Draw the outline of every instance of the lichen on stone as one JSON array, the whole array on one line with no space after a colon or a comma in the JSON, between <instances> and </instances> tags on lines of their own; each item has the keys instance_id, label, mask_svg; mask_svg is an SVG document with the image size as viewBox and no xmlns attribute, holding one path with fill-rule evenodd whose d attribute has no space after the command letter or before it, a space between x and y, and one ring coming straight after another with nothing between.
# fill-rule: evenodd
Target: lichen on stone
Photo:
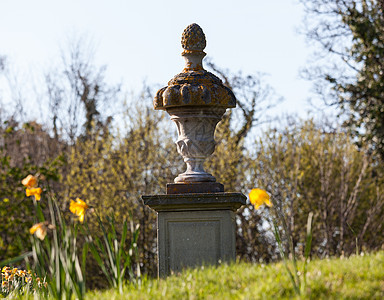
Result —
<instances>
[{"instance_id":1,"label":"lichen on stone","mask_svg":"<svg viewBox=\"0 0 384 300\"><path fill-rule=\"evenodd\" d=\"M194 23L190 25L183 31L181 42L183 49L184 49L188 51L202 51L204 50L206 46L206 42L205 35L202 29L198 24Z\"/></svg>"},{"instance_id":2,"label":"lichen on stone","mask_svg":"<svg viewBox=\"0 0 384 300\"><path fill-rule=\"evenodd\" d=\"M236 100L235 96L231 90L225 86L219 78L213 74L203 69L202 60L205 55L203 51L206 45L205 35L199 25L193 23L186 28L183 33L181 43L184 50L182 54L186 59L186 66L182 73L177 74L174 78L169 81L167 86L159 90L156 94L154 101L154 108L162 110L179 106L216 106L226 108L232 108L236 106Z\"/></svg>"}]
</instances>

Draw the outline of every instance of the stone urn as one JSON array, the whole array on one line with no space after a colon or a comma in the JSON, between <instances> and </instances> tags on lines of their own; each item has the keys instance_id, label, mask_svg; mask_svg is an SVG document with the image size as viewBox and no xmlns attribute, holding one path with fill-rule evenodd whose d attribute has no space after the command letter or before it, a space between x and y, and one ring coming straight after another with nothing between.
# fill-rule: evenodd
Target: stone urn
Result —
<instances>
[{"instance_id":1,"label":"stone urn","mask_svg":"<svg viewBox=\"0 0 384 300\"><path fill-rule=\"evenodd\" d=\"M178 175L174 180L175 183L197 183L216 182L215 177L205 171L203 166L205 159L214 152L216 143L214 138L214 134L216 126L221 119L227 108L234 108L236 105L236 99L232 91L224 85L218 77L204 69L202 61L206 54L204 51L206 44L205 36L200 26L194 23L190 25L183 31L181 44L184 50L181 55L185 58L185 67L182 73L178 74L169 81L168 85L158 91L154 99L154 108L157 110L166 110L170 117L176 124L178 132L178 139L176 142L178 152L183 158L187 166L186 172Z\"/></svg>"}]
</instances>

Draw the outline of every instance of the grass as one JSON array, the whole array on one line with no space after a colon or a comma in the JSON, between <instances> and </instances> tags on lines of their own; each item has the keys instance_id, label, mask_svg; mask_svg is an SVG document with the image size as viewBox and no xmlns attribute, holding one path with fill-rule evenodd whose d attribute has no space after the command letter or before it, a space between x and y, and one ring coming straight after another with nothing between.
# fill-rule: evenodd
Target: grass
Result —
<instances>
[{"instance_id":1,"label":"grass","mask_svg":"<svg viewBox=\"0 0 384 300\"><path fill-rule=\"evenodd\" d=\"M218 267L203 267L185 271L181 274L171 276L166 279L159 280L151 279L144 279L140 287L127 284L123 288L123 294L119 294L117 290L97 291L91 291L86 294L86 299L227 299L298 299L282 263L266 265L241 263L229 265L222 265ZM307 283L305 294L301 299L384 299L384 251L373 254L346 258L319 260L312 261L308 264ZM302 265L298 265L301 270Z\"/></svg>"}]
</instances>

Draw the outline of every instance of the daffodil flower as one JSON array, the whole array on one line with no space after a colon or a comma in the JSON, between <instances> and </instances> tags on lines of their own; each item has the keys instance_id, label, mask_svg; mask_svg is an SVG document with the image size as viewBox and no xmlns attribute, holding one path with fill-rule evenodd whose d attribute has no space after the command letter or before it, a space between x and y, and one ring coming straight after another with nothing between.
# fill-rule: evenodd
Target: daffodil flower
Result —
<instances>
[{"instance_id":1,"label":"daffodil flower","mask_svg":"<svg viewBox=\"0 0 384 300\"><path fill-rule=\"evenodd\" d=\"M32 175L29 175L21 181L24 186L28 188L33 188L37 187L37 179L36 177Z\"/></svg>"},{"instance_id":2,"label":"daffodil flower","mask_svg":"<svg viewBox=\"0 0 384 300\"><path fill-rule=\"evenodd\" d=\"M10 267L6 266L4 266L2 270L2 274L3 273L10 271Z\"/></svg>"},{"instance_id":3,"label":"daffodil flower","mask_svg":"<svg viewBox=\"0 0 384 300\"><path fill-rule=\"evenodd\" d=\"M249 198L252 205L258 210L261 205L265 204L270 207L272 206L272 203L271 203L269 194L265 191L261 189L255 188L254 190L253 188L249 194Z\"/></svg>"},{"instance_id":4,"label":"daffodil flower","mask_svg":"<svg viewBox=\"0 0 384 300\"><path fill-rule=\"evenodd\" d=\"M35 196L36 201L40 201L41 197L42 189L40 188L27 188L26 191L26 195L27 197L31 196Z\"/></svg>"},{"instance_id":5,"label":"daffodil flower","mask_svg":"<svg viewBox=\"0 0 384 300\"><path fill-rule=\"evenodd\" d=\"M36 177L32 175L29 175L21 181L22 183L26 188L26 195L27 197L31 196L35 196L35 200L38 201L40 201L41 197L42 189L37 187L37 179Z\"/></svg>"},{"instance_id":6,"label":"daffodil flower","mask_svg":"<svg viewBox=\"0 0 384 300\"><path fill-rule=\"evenodd\" d=\"M84 201L79 198L76 198L76 201L71 200L69 208L72 213L76 215L81 223L83 223L86 210L90 207L84 202Z\"/></svg>"},{"instance_id":7,"label":"daffodil flower","mask_svg":"<svg viewBox=\"0 0 384 300\"><path fill-rule=\"evenodd\" d=\"M34 225L30 228L30 234L35 234L40 240L44 240L45 237L47 233L47 228L48 222L46 221L44 222L38 223Z\"/></svg>"}]
</instances>

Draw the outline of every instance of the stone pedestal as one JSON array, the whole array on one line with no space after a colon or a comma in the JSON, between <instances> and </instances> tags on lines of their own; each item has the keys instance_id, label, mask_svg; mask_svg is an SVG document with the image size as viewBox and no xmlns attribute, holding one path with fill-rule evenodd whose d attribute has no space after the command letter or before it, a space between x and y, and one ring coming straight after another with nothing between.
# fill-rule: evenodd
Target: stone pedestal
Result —
<instances>
[{"instance_id":1,"label":"stone pedestal","mask_svg":"<svg viewBox=\"0 0 384 300\"><path fill-rule=\"evenodd\" d=\"M235 232L236 228L235 219L235 211L246 203L246 197L240 193L201 193L199 194L177 194L142 196L144 203L156 211L158 215L158 276L164 277L175 272L180 272L183 268L194 267L207 264L216 264L220 262L227 262L234 261L236 257L235 248Z\"/></svg>"}]
</instances>

